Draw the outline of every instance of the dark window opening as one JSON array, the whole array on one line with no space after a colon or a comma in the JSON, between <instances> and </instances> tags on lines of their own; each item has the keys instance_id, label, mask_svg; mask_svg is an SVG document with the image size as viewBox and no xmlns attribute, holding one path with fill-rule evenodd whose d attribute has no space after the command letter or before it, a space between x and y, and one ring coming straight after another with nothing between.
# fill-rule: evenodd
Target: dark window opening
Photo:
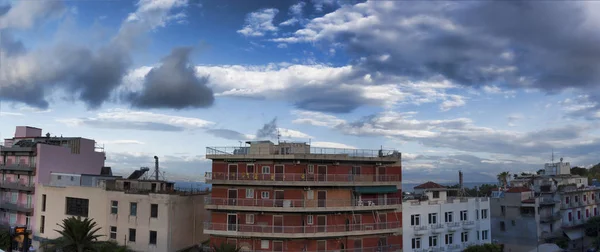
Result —
<instances>
[{"instance_id":1,"label":"dark window opening","mask_svg":"<svg viewBox=\"0 0 600 252\"><path fill-rule=\"evenodd\" d=\"M151 218L157 218L158 216L158 205L156 204L151 204Z\"/></svg>"},{"instance_id":2,"label":"dark window opening","mask_svg":"<svg viewBox=\"0 0 600 252\"><path fill-rule=\"evenodd\" d=\"M131 242L135 242L136 240L136 229L131 229L130 227L129 232L129 241Z\"/></svg>"},{"instance_id":3,"label":"dark window opening","mask_svg":"<svg viewBox=\"0 0 600 252\"><path fill-rule=\"evenodd\" d=\"M89 204L89 200L87 199L76 198L66 197L66 214L75 216L88 217Z\"/></svg>"},{"instance_id":4,"label":"dark window opening","mask_svg":"<svg viewBox=\"0 0 600 252\"><path fill-rule=\"evenodd\" d=\"M149 238L149 244L156 245L157 243L157 231L150 231Z\"/></svg>"}]
</instances>

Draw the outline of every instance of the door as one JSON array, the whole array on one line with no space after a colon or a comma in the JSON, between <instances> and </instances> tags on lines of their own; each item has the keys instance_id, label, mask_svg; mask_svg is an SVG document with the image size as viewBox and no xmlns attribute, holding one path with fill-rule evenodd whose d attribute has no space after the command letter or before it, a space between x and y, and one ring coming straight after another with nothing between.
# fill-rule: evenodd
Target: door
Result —
<instances>
[{"instance_id":1,"label":"door","mask_svg":"<svg viewBox=\"0 0 600 252\"><path fill-rule=\"evenodd\" d=\"M237 201L237 193L238 193L237 189L229 189L228 192L228 205L236 205Z\"/></svg>"},{"instance_id":2,"label":"door","mask_svg":"<svg viewBox=\"0 0 600 252\"><path fill-rule=\"evenodd\" d=\"M237 173L238 173L237 169L237 165L230 165L228 166L228 170L229 174L228 172L229 178L231 180L237 180Z\"/></svg>"},{"instance_id":3,"label":"door","mask_svg":"<svg viewBox=\"0 0 600 252\"><path fill-rule=\"evenodd\" d=\"M387 215L385 214L379 214L379 222L378 224L379 228L377 229L386 229L387 227Z\"/></svg>"},{"instance_id":4,"label":"door","mask_svg":"<svg viewBox=\"0 0 600 252\"><path fill-rule=\"evenodd\" d=\"M362 251L362 239L358 239L354 240L354 250L355 252Z\"/></svg>"},{"instance_id":5,"label":"door","mask_svg":"<svg viewBox=\"0 0 600 252\"><path fill-rule=\"evenodd\" d=\"M385 175L386 175L386 167L377 167L378 180L376 181L387 181L387 179Z\"/></svg>"},{"instance_id":6,"label":"door","mask_svg":"<svg viewBox=\"0 0 600 252\"><path fill-rule=\"evenodd\" d=\"M237 231L237 226L238 222L237 219L237 215L235 214L228 214L228 220L227 231Z\"/></svg>"},{"instance_id":7,"label":"door","mask_svg":"<svg viewBox=\"0 0 600 252\"><path fill-rule=\"evenodd\" d=\"M377 204L378 205L388 205L387 202L387 194L378 194L377 197L378 197Z\"/></svg>"},{"instance_id":8,"label":"door","mask_svg":"<svg viewBox=\"0 0 600 252\"><path fill-rule=\"evenodd\" d=\"M327 181L327 166L321 165L319 166L317 166L318 171L318 181Z\"/></svg>"},{"instance_id":9,"label":"door","mask_svg":"<svg viewBox=\"0 0 600 252\"><path fill-rule=\"evenodd\" d=\"M327 250L326 246L327 242L326 240L321 240L317 241L317 251L319 252L323 252L327 251Z\"/></svg>"},{"instance_id":10,"label":"door","mask_svg":"<svg viewBox=\"0 0 600 252\"><path fill-rule=\"evenodd\" d=\"M276 165L275 168L275 180L278 181L283 181L284 179L284 166L282 165Z\"/></svg>"},{"instance_id":11,"label":"door","mask_svg":"<svg viewBox=\"0 0 600 252\"><path fill-rule=\"evenodd\" d=\"M284 195L284 191L282 190L276 190L275 193L275 197L274 206L277 207L283 207Z\"/></svg>"},{"instance_id":12,"label":"door","mask_svg":"<svg viewBox=\"0 0 600 252\"><path fill-rule=\"evenodd\" d=\"M326 216L324 215L321 215L317 216L317 232L326 232Z\"/></svg>"},{"instance_id":13,"label":"door","mask_svg":"<svg viewBox=\"0 0 600 252\"><path fill-rule=\"evenodd\" d=\"M283 242L281 241L273 241L273 251L279 252L283 252L284 251L283 248Z\"/></svg>"},{"instance_id":14,"label":"door","mask_svg":"<svg viewBox=\"0 0 600 252\"><path fill-rule=\"evenodd\" d=\"M318 191L318 207L326 207L326 197L327 199L326 194L328 192L324 191Z\"/></svg>"},{"instance_id":15,"label":"door","mask_svg":"<svg viewBox=\"0 0 600 252\"><path fill-rule=\"evenodd\" d=\"M360 166L353 166L352 169L352 181L360 181Z\"/></svg>"},{"instance_id":16,"label":"door","mask_svg":"<svg viewBox=\"0 0 600 252\"><path fill-rule=\"evenodd\" d=\"M273 216L273 232L276 233L283 233L283 216Z\"/></svg>"},{"instance_id":17,"label":"door","mask_svg":"<svg viewBox=\"0 0 600 252\"><path fill-rule=\"evenodd\" d=\"M248 164L247 167L247 174L252 177L253 177L254 171L255 173L254 169L254 165L252 164Z\"/></svg>"}]
</instances>

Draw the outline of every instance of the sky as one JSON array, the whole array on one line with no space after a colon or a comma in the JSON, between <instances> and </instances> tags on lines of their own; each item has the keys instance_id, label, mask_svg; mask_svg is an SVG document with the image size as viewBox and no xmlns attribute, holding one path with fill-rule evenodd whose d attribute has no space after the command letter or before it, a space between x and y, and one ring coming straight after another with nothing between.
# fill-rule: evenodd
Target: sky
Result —
<instances>
[{"instance_id":1,"label":"sky","mask_svg":"<svg viewBox=\"0 0 600 252\"><path fill-rule=\"evenodd\" d=\"M492 182L500 171L518 172L539 170L554 156L578 166L589 166L600 162L600 102L600 2L594 1L362 1L316 0L224 1L204 0L74 1L32 1L0 0L0 138L12 138L15 126L24 125L38 127L56 136L79 136L96 140L106 151L108 164L116 172L125 174L140 167L152 165L156 154L167 179L202 181L211 164L204 156L206 146L237 146L249 140L281 140L310 142L313 147L399 150L402 154L404 183L417 183L427 181L450 182L458 180L458 171L463 170L466 182Z\"/></svg>"}]
</instances>

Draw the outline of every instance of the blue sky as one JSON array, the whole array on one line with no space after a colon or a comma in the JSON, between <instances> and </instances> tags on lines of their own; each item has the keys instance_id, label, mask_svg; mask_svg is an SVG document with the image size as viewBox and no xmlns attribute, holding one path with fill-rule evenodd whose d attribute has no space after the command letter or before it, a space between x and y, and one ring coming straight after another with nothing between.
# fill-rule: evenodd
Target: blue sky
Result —
<instances>
[{"instance_id":1,"label":"blue sky","mask_svg":"<svg viewBox=\"0 0 600 252\"><path fill-rule=\"evenodd\" d=\"M308 0L304 1L211 1L200 0L80 1L0 1L1 62L0 71L0 133L2 138L10 137L17 125L37 126L52 134L93 138L106 148L108 164L121 173L152 164L154 155L159 155L167 178L201 180L211 164L204 158L205 146L236 146L242 141L253 139L276 139L276 133L257 136L259 128L278 129L284 140L311 141L312 146L369 149L396 149L403 153L404 176L407 183L434 180L441 182L456 181L458 170L464 170L467 181L493 181L499 171L534 171L550 160L552 150L574 165L587 166L600 162L596 154L600 150L598 88L600 64L599 4L595 2L424 2Z\"/></svg>"}]
</instances>

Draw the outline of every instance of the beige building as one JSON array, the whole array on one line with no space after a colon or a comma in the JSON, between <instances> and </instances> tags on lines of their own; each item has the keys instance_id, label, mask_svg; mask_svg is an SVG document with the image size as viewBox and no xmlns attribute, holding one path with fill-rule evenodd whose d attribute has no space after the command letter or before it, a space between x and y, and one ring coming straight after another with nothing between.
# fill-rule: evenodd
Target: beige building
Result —
<instances>
[{"instance_id":1,"label":"beige building","mask_svg":"<svg viewBox=\"0 0 600 252\"><path fill-rule=\"evenodd\" d=\"M175 190L174 183L157 180L141 180L123 179L119 177L102 177L91 175L65 174L53 173L50 185L41 185L36 188L37 192L36 204L35 215L38 220L34 228L34 246L39 248L41 240L58 238L59 234L54 230L60 230L59 224L66 218L73 216L79 216L93 218L101 229L102 241L111 239L136 251L161 252L167 252L176 251L196 245L207 239L203 234L203 223L209 215L204 208L204 200L205 192L191 192Z\"/></svg>"}]
</instances>

